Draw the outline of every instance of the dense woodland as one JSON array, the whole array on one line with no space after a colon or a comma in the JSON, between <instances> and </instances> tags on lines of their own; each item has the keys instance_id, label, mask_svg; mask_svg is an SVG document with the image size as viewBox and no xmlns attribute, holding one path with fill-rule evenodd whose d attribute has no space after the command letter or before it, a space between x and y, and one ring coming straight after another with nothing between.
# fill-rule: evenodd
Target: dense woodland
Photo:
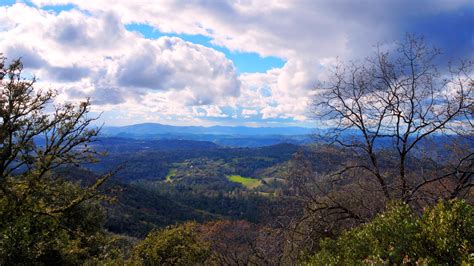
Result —
<instances>
[{"instance_id":1,"label":"dense woodland","mask_svg":"<svg viewBox=\"0 0 474 266\"><path fill-rule=\"evenodd\" d=\"M472 64L463 62L442 75L432 63L439 51L430 49L419 39L409 36L398 48L390 53L381 51L363 63L343 65L335 69L333 79L320 87L312 111L317 119L327 122L329 130L306 145L283 143L259 147L232 147L207 141L160 139L139 139L103 136L93 125L96 118L90 116L90 102L56 105L54 113L45 110L56 96L56 92L35 90L35 80L23 78L21 60L13 60L9 65L4 57L0 62L1 99L0 152L0 265L22 264L175 265L307 265L400 264L474 264L473 152L472 125L473 95Z\"/></svg>"}]
</instances>

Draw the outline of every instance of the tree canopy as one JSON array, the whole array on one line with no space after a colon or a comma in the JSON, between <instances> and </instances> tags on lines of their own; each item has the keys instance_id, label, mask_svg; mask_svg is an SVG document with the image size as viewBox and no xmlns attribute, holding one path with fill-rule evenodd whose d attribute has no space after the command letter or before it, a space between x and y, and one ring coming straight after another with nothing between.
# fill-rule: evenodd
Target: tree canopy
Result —
<instances>
[{"instance_id":1,"label":"tree canopy","mask_svg":"<svg viewBox=\"0 0 474 266\"><path fill-rule=\"evenodd\" d=\"M85 260L90 257L99 255L105 240L105 234L102 227L104 216L99 201L99 188L112 174L88 178L93 181L88 186L69 180L57 170L63 167L72 167L88 162L95 162L97 153L87 145L98 135L98 130L90 125L94 118L88 118L90 104L88 100L75 105L70 103L60 104L52 102L57 94L53 91L45 91L35 88L36 78L26 79L22 76L23 65L20 60L14 60L8 65L5 58L0 58L0 222L0 264L21 263L72 263Z\"/></svg>"}]
</instances>

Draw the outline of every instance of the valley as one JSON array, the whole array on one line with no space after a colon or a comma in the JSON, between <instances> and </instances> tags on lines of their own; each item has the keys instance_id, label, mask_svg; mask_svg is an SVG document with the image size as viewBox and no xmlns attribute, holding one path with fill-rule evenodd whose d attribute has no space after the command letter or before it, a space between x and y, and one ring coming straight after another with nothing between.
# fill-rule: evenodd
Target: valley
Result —
<instances>
[{"instance_id":1,"label":"valley","mask_svg":"<svg viewBox=\"0 0 474 266\"><path fill-rule=\"evenodd\" d=\"M300 145L282 143L270 146L249 148L224 147L208 142L181 140L138 140L122 138L101 138L94 145L99 150L107 150L108 154L102 158L99 163L87 165L82 170L94 173L100 173L114 169L121 169L109 180L114 191L111 195L117 199L118 204L109 204L107 226L110 231L131 236L142 237L152 229L190 220L203 222L222 219L245 220L257 223L269 219L262 210L279 204L280 200L277 196L285 189L288 168L295 152L308 148Z\"/></svg>"}]
</instances>

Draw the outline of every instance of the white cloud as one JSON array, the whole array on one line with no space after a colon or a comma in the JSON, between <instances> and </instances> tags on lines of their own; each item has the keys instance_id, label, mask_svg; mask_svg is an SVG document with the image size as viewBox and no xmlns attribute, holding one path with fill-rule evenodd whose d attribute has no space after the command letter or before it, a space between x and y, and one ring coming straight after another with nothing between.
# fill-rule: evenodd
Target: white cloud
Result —
<instances>
[{"instance_id":1,"label":"white cloud","mask_svg":"<svg viewBox=\"0 0 474 266\"><path fill-rule=\"evenodd\" d=\"M237 97L240 92L240 84L232 63L221 53L206 47L189 43L177 38L163 37L157 40L138 40L133 50L118 60L117 69L113 71L112 75L117 78L118 85L132 89L141 88L164 91L171 90L179 93L176 99L184 102L188 105L203 105L216 103L227 97Z\"/></svg>"},{"instance_id":2,"label":"white cloud","mask_svg":"<svg viewBox=\"0 0 474 266\"><path fill-rule=\"evenodd\" d=\"M204 105L206 106L193 107L193 110L197 116L217 117L228 117L228 115L224 114L220 107L215 105Z\"/></svg>"},{"instance_id":3,"label":"white cloud","mask_svg":"<svg viewBox=\"0 0 474 266\"><path fill-rule=\"evenodd\" d=\"M280 69L273 69L264 73L248 73L241 75L242 82L243 86L242 95L239 99L239 105L258 109L263 119L292 119L298 121L303 121L308 119L309 107L310 100L314 88L318 79L324 79L325 67L316 60L306 59L308 60L291 59ZM333 62L325 62L327 64L332 64Z\"/></svg>"},{"instance_id":4,"label":"white cloud","mask_svg":"<svg viewBox=\"0 0 474 266\"><path fill-rule=\"evenodd\" d=\"M344 59L360 58L370 53L372 44L398 39L402 33L416 29L417 19L449 22L452 17L442 15L472 4L470 0L448 1L291 1L257 0L235 1L154 1L150 0L132 1L103 0L99 1L67 0L31 0L36 6L74 4L77 8L57 14L21 4L0 8L0 51L11 57L23 56L25 64L44 81L63 92L62 99L68 100L91 96L98 109L134 116L141 121L158 121L162 119L174 119L179 123L186 121L190 123L206 123L201 117L235 117L240 109L242 117L252 119L258 116L264 120L283 119L302 121L308 119L308 105L312 96L312 89L318 80L325 80L327 67L335 63L337 57ZM262 56L276 56L287 60L283 67L270 70L265 73L245 73L238 75L232 63L221 52L175 38L163 37L152 41L123 28L128 23L141 23L150 25L165 33L201 34L211 38L212 43L234 51L255 52ZM446 42L469 47L469 42L454 39ZM235 110L230 116L221 110Z\"/></svg>"},{"instance_id":5,"label":"white cloud","mask_svg":"<svg viewBox=\"0 0 474 266\"><path fill-rule=\"evenodd\" d=\"M134 1L123 1L111 0L93 1L73 0L67 1L45 0L32 0L39 6L55 4L73 3L79 7L90 12L107 12L111 10L119 14L123 23L143 23L151 25L164 32L210 35L214 43L225 46L232 50L254 52L264 56L273 55L288 59L297 57L304 58L310 57L317 58L355 55L359 57L375 42L397 40L398 34L411 29L402 24L419 17L437 15L445 11L451 11L473 3L469 0L449 1L387 1L286 1L262 0L232 1L154 1L150 0Z\"/></svg>"},{"instance_id":6,"label":"white cloud","mask_svg":"<svg viewBox=\"0 0 474 266\"><path fill-rule=\"evenodd\" d=\"M222 53L206 47L190 43L178 38L163 37L156 40L145 39L137 34L126 31L119 18L113 13L102 13L93 16L74 10L56 14L39 10L19 3L11 7L1 7L0 20L4 22L5 28L0 34L0 51L5 51L5 55L11 58L22 57L26 67L32 69L44 84L57 89L64 94L60 98L64 100L71 100L89 97L95 105L115 105L119 108L126 108L132 112L139 110L139 115L144 115L145 111L153 111L159 105L175 111L174 115L184 116L192 114L192 106L217 104L239 96L240 92L240 83L233 65ZM222 116L217 107L205 107L208 116ZM144 105L150 109L142 111Z\"/></svg>"},{"instance_id":7,"label":"white cloud","mask_svg":"<svg viewBox=\"0 0 474 266\"><path fill-rule=\"evenodd\" d=\"M256 110L248 109L244 109L241 111L242 115L246 115L250 116L253 115L257 115L258 113L258 111Z\"/></svg>"}]
</instances>

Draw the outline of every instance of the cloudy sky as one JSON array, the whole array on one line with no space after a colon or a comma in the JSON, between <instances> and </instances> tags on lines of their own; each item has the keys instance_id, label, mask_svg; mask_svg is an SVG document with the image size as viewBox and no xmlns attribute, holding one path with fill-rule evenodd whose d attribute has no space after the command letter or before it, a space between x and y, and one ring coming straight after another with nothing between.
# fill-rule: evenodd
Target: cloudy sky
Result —
<instances>
[{"instance_id":1,"label":"cloudy sky","mask_svg":"<svg viewBox=\"0 0 474 266\"><path fill-rule=\"evenodd\" d=\"M474 0L416 1L389 0L357 1L344 0L326 1L207 0L186 1L118 0L47 0L13 1L0 0L0 53L9 58L22 57L28 72L40 78L37 86L59 90L58 102L77 101L90 96L94 112L103 112L101 119L108 125L121 125L150 122L180 125L230 125L275 126L291 125L314 126L307 109L315 83L324 80L335 61L359 59L371 54L376 43L391 45L408 33L423 34L427 41L441 48L446 59L473 58L474 48Z\"/></svg>"}]
</instances>

